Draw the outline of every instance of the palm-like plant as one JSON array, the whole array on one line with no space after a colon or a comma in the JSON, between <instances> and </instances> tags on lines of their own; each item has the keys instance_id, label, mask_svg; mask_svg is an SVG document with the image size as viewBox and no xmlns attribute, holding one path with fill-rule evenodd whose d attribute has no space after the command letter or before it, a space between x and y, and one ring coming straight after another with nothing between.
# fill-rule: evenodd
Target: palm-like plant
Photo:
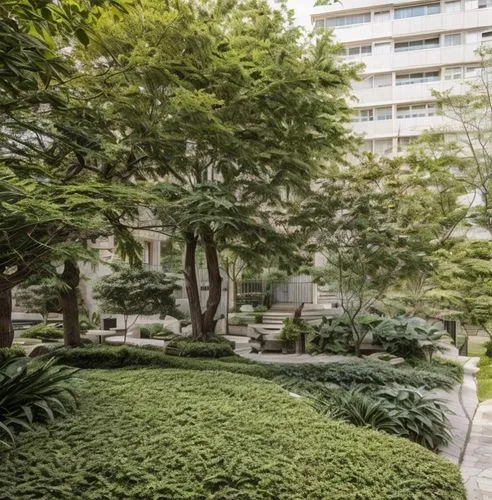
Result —
<instances>
[{"instance_id":1,"label":"palm-like plant","mask_svg":"<svg viewBox=\"0 0 492 500\"><path fill-rule=\"evenodd\" d=\"M0 444L8 446L7 442L1 440L2 435L13 441L15 431L23 429L29 429L34 422L39 421L53 420L57 416L64 416L77 403L77 394L73 386L74 374L79 370L62 366L54 366L55 358L33 369L28 368L28 358L22 357L12 359L0 365Z\"/></svg>"}]
</instances>

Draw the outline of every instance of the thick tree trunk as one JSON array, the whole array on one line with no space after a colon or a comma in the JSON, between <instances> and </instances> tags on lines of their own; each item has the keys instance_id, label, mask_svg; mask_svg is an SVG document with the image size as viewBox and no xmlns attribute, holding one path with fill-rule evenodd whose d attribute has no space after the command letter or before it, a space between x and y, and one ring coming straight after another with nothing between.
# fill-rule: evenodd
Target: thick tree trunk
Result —
<instances>
[{"instance_id":1,"label":"thick tree trunk","mask_svg":"<svg viewBox=\"0 0 492 500\"><path fill-rule=\"evenodd\" d=\"M203 326L205 335L210 336L215 332L216 321L215 317L221 300L221 292L222 278L220 274L219 260L216 246L214 241L213 234L206 234L203 239L209 282L209 291L206 309L203 316Z\"/></svg>"},{"instance_id":2,"label":"thick tree trunk","mask_svg":"<svg viewBox=\"0 0 492 500\"><path fill-rule=\"evenodd\" d=\"M64 263L64 269L61 276L62 281L65 285L60 294L63 318L64 338L65 345L74 347L81 344L79 321L78 300L77 291L80 280L80 271L76 262L68 259Z\"/></svg>"},{"instance_id":3,"label":"thick tree trunk","mask_svg":"<svg viewBox=\"0 0 492 500\"><path fill-rule=\"evenodd\" d=\"M13 341L14 335L13 327L12 322L12 294L11 289L6 289L0 292L0 348L11 347Z\"/></svg>"},{"instance_id":4,"label":"thick tree trunk","mask_svg":"<svg viewBox=\"0 0 492 500\"><path fill-rule=\"evenodd\" d=\"M194 234L190 233L186 235L184 267L185 285L189 302L190 314L192 325L192 335L194 339L199 339L203 337L203 320L201 308L200 297L196 272L196 256L197 238Z\"/></svg>"},{"instance_id":5,"label":"thick tree trunk","mask_svg":"<svg viewBox=\"0 0 492 500\"><path fill-rule=\"evenodd\" d=\"M237 285L237 280L230 277L229 276L228 295L228 312L233 313L236 311L236 307Z\"/></svg>"}]
</instances>

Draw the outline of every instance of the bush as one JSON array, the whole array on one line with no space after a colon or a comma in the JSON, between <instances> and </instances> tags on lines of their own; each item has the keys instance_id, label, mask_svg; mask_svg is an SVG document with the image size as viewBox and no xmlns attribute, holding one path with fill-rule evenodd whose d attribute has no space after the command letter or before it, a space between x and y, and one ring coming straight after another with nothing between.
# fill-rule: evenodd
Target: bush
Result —
<instances>
[{"instance_id":1,"label":"bush","mask_svg":"<svg viewBox=\"0 0 492 500\"><path fill-rule=\"evenodd\" d=\"M257 313L254 316L255 325L256 324L262 324L263 322L263 314Z\"/></svg>"},{"instance_id":2,"label":"bush","mask_svg":"<svg viewBox=\"0 0 492 500\"><path fill-rule=\"evenodd\" d=\"M440 374L455 380L461 383L463 380L464 372L463 365L456 361L448 359L434 357L431 361L422 360L417 358L409 359L406 364L418 370Z\"/></svg>"},{"instance_id":3,"label":"bush","mask_svg":"<svg viewBox=\"0 0 492 500\"><path fill-rule=\"evenodd\" d=\"M350 324L346 316L340 316L331 318L323 317L321 325L313 327L313 331L310 342L310 351L318 353L343 354L354 352L354 347L353 336Z\"/></svg>"},{"instance_id":4,"label":"bush","mask_svg":"<svg viewBox=\"0 0 492 500\"><path fill-rule=\"evenodd\" d=\"M484 348L486 349L485 354L487 357L492 358L492 340L490 340L483 344Z\"/></svg>"},{"instance_id":5,"label":"bush","mask_svg":"<svg viewBox=\"0 0 492 500\"><path fill-rule=\"evenodd\" d=\"M236 315L228 320L229 325L234 326L247 326L248 324L248 318L247 318L243 316L238 316Z\"/></svg>"},{"instance_id":6,"label":"bush","mask_svg":"<svg viewBox=\"0 0 492 500\"><path fill-rule=\"evenodd\" d=\"M52 341L61 340L64 338L63 330L52 325L39 324L24 330L20 336L22 338L36 338L36 339Z\"/></svg>"},{"instance_id":7,"label":"bush","mask_svg":"<svg viewBox=\"0 0 492 500\"><path fill-rule=\"evenodd\" d=\"M448 410L444 402L431 395L427 395L424 390L411 387L407 387L394 384L377 390L363 386L354 387L348 390L325 391L323 399L317 398L317 407L332 418L340 419L358 426L368 427L404 437L434 451L447 444L452 439L448 429L449 423L446 414Z\"/></svg>"},{"instance_id":8,"label":"bush","mask_svg":"<svg viewBox=\"0 0 492 500\"><path fill-rule=\"evenodd\" d=\"M234 350L232 345L228 340L217 336L215 336L207 341L197 341L190 338L178 339L171 341L166 348L166 354L187 357L219 358L221 357L234 356Z\"/></svg>"},{"instance_id":9,"label":"bush","mask_svg":"<svg viewBox=\"0 0 492 500\"><path fill-rule=\"evenodd\" d=\"M394 355L408 358L412 357L431 358L433 353L439 351L441 348L437 342L447 333L434 324L428 325L423 319L417 318L397 317L399 318L386 318L374 329L374 335L378 342L382 344L384 350Z\"/></svg>"},{"instance_id":10,"label":"bush","mask_svg":"<svg viewBox=\"0 0 492 500\"><path fill-rule=\"evenodd\" d=\"M268 311L269 310L267 306L263 305L259 305L255 307L254 310L257 313L264 313Z\"/></svg>"},{"instance_id":11,"label":"bush","mask_svg":"<svg viewBox=\"0 0 492 500\"><path fill-rule=\"evenodd\" d=\"M140 334L141 338L153 338L157 336L167 339L168 338L173 339L176 335L176 334L159 323L150 324L140 328Z\"/></svg>"},{"instance_id":12,"label":"bush","mask_svg":"<svg viewBox=\"0 0 492 500\"><path fill-rule=\"evenodd\" d=\"M239 358L222 360L191 359L166 355L161 349L154 349L124 346L94 345L70 349L60 349L53 353L60 363L81 368L116 368L140 366L153 366L165 368L179 368L193 370L215 370L246 374L268 379L274 379L283 382L290 381L295 385L302 382L308 385L314 382L322 384L336 384L342 387L349 387L353 384L369 384L374 386L385 385L392 383L417 387L451 389L455 384L454 380L441 374L406 368L393 367L384 362L372 361L356 361L349 363L333 363L324 365L304 364L297 365L265 364L246 362Z\"/></svg>"},{"instance_id":13,"label":"bush","mask_svg":"<svg viewBox=\"0 0 492 500\"><path fill-rule=\"evenodd\" d=\"M328 420L272 383L242 376L216 372L164 371L157 376L155 370L122 371L92 371L84 375L90 383L80 409L72 418L55 422L49 429L23 433L16 448L9 453L0 470L0 490L6 498L136 498L282 499L335 499L464 500L465 494L458 467L412 443L376 432Z\"/></svg>"},{"instance_id":14,"label":"bush","mask_svg":"<svg viewBox=\"0 0 492 500\"><path fill-rule=\"evenodd\" d=\"M26 355L24 349L18 346L14 346L10 348L0 348L0 365L14 358L25 357Z\"/></svg>"},{"instance_id":15,"label":"bush","mask_svg":"<svg viewBox=\"0 0 492 500\"><path fill-rule=\"evenodd\" d=\"M2 440L2 435L14 441L14 432L21 429L29 429L33 422L51 420L60 415L66 415L68 409L72 408L76 396L72 386L72 378L76 370L61 366L53 366L54 359L33 369L28 370L28 358L22 358L14 358L0 365L0 444L7 445L6 441Z\"/></svg>"}]
</instances>

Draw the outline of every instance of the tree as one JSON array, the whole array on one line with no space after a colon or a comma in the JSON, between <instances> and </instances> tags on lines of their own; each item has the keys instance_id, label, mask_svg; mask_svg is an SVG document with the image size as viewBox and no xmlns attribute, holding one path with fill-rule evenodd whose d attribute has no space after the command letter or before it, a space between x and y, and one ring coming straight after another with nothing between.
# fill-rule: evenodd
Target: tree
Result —
<instances>
[{"instance_id":1,"label":"tree","mask_svg":"<svg viewBox=\"0 0 492 500\"><path fill-rule=\"evenodd\" d=\"M414 199L417 179L404 169L400 160L378 160L370 155L359 164L344 167L329 180L319 185L318 191L301 205L301 212L294 221L311 236L313 249L321 254L326 260L326 267L313 270L318 279L335 287L340 297L341 306L351 326L356 354L360 355L360 346L369 330L364 314L369 313L396 280L411 275L426 266L426 257L429 241L426 235L432 222L425 204L415 203Z\"/></svg>"},{"instance_id":2,"label":"tree","mask_svg":"<svg viewBox=\"0 0 492 500\"><path fill-rule=\"evenodd\" d=\"M274 10L264 1L246 0L198 2L177 1L172 4L155 0L144 0L134 14L117 24L108 19L102 25L104 47L111 51L93 53L88 63L109 70L119 66L123 73L98 90L120 124L120 136L139 144L140 158L163 182L156 190L162 202L155 207L162 221L160 231L183 238L185 243L184 270L194 338L206 337L213 332L221 293L218 253L239 242L259 252L278 253L281 245L288 246L289 229L286 224L289 197L309 191L312 180L323 175L327 163L340 159L350 143L347 124L349 113L345 100L353 70L338 63L337 48L326 33L308 44L285 10ZM201 246L204 252L209 276L209 294L206 304L201 304L196 275L196 252Z\"/></svg>"},{"instance_id":3,"label":"tree","mask_svg":"<svg viewBox=\"0 0 492 500\"><path fill-rule=\"evenodd\" d=\"M163 273L131 268L127 266L118 266L113 273L99 279L94 288L94 298L100 301L100 309L107 313L123 315L124 323L124 339L125 343L129 326L135 323L140 315L146 315L159 314L164 315L169 314L175 310L175 300L172 294L177 288L174 279ZM129 316L135 316L132 324L128 324Z\"/></svg>"},{"instance_id":4,"label":"tree","mask_svg":"<svg viewBox=\"0 0 492 500\"><path fill-rule=\"evenodd\" d=\"M33 284L24 284L18 288L15 294L16 303L30 312L41 314L44 323L46 324L50 313L58 313L61 311L60 296L58 289L59 284L56 280L44 278L45 279L34 280Z\"/></svg>"}]
</instances>

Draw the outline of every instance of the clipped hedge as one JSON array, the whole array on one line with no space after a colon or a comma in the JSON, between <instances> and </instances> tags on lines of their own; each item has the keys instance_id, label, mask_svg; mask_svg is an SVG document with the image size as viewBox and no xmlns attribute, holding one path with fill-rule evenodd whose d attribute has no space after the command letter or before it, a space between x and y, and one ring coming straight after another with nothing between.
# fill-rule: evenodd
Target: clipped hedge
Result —
<instances>
[{"instance_id":1,"label":"clipped hedge","mask_svg":"<svg viewBox=\"0 0 492 500\"><path fill-rule=\"evenodd\" d=\"M61 340L64 338L63 330L52 325L46 325L41 323L25 330L21 333L20 338L32 338L44 340L54 340L52 341Z\"/></svg>"},{"instance_id":2,"label":"clipped hedge","mask_svg":"<svg viewBox=\"0 0 492 500\"><path fill-rule=\"evenodd\" d=\"M217 336L213 336L209 341L197 341L190 338L175 339L170 342L166 348L166 354L187 357L219 358L224 357L234 356L233 344L225 338Z\"/></svg>"},{"instance_id":3,"label":"clipped hedge","mask_svg":"<svg viewBox=\"0 0 492 500\"><path fill-rule=\"evenodd\" d=\"M298 385L309 386L313 383L336 384L342 387L348 387L354 384L385 385L392 383L432 389L437 387L447 389L453 388L456 381L444 375L411 368L398 368L379 361L356 361L343 363L287 365L244 362L239 358L228 358L221 360L194 359L167 355L160 349L155 349L121 346L94 345L71 349L58 349L54 354L61 363L82 368L119 368L141 366L152 366L166 368L180 368L194 370L217 370L256 376L262 378L289 381L293 389Z\"/></svg>"},{"instance_id":4,"label":"clipped hedge","mask_svg":"<svg viewBox=\"0 0 492 500\"><path fill-rule=\"evenodd\" d=\"M17 448L0 456L0 490L5 498L24 498L97 499L101 498L258 499L422 499L463 500L465 494L458 467L406 440L328 420L320 415L305 402L291 397L279 387L269 382L228 373L174 370L162 371L157 378L154 370L142 370L92 371L84 375L90 383L78 413L52 425L23 433L19 438Z\"/></svg>"}]
</instances>

